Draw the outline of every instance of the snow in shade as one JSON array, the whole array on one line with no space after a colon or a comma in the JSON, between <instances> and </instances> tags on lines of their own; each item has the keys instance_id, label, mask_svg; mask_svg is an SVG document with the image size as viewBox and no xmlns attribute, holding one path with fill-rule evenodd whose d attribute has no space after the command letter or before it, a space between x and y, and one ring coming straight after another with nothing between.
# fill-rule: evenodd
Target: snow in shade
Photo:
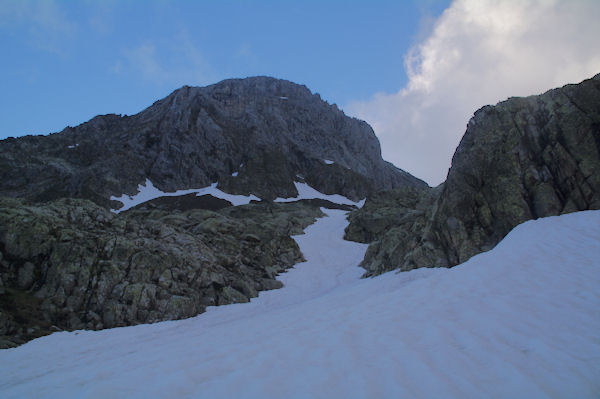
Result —
<instances>
[{"instance_id":1,"label":"snow in shade","mask_svg":"<svg viewBox=\"0 0 600 399\"><path fill-rule=\"evenodd\" d=\"M334 164L336 162L326 159L323 161L328 165Z\"/></svg>"},{"instance_id":2,"label":"snow in shade","mask_svg":"<svg viewBox=\"0 0 600 399\"><path fill-rule=\"evenodd\" d=\"M217 183L214 183L207 187L196 189L179 190L174 192L164 192L154 186L150 180L146 179L145 184L138 185L138 194L131 196L124 194L119 197L111 196L110 200L115 200L123 203L123 207L116 209L111 209L112 212L117 213L127 210L140 204L160 197L171 196L180 196L195 193L199 196L209 194L217 198L224 199L230 202L235 206L239 205L248 204L252 200L261 200L253 195L248 196L240 195L235 195L226 193L217 188Z\"/></svg>"},{"instance_id":3,"label":"snow in shade","mask_svg":"<svg viewBox=\"0 0 600 399\"><path fill-rule=\"evenodd\" d=\"M276 198L273 202L290 202L297 201L303 199L323 199L328 200L334 203L341 204L352 205L356 206L360 208L364 205L365 199L358 201L353 201L341 195L337 194L324 194L311 187L307 183L293 182L296 188L298 193L298 197L286 198Z\"/></svg>"},{"instance_id":4,"label":"snow in shade","mask_svg":"<svg viewBox=\"0 0 600 399\"><path fill-rule=\"evenodd\" d=\"M402 273L388 273L375 278L359 279L362 270L356 266L364 254L365 245L343 241L345 213L328 210L329 215L306 229L306 234L295 237L307 261L280 277L286 286L279 290L264 292L250 303L211 308L207 313L185 320L98 331L59 332L35 340L17 348L0 351L0 398L60 397L65 398L407 398L599 398L600 389L600 211L587 211L527 222L514 229L496 248L452 269L420 269Z\"/></svg>"}]
</instances>

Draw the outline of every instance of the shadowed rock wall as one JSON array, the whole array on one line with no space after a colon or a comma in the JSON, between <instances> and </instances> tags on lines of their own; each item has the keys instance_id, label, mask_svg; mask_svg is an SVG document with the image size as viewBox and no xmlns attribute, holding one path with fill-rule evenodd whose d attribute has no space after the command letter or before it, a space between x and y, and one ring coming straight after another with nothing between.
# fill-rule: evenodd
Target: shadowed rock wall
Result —
<instances>
[{"instance_id":1,"label":"shadowed rock wall","mask_svg":"<svg viewBox=\"0 0 600 399\"><path fill-rule=\"evenodd\" d=\"M468 124L466 132L453 157L452 165L445 183L436 189L423 189L422 194L415 197L409 190L397 190L387 194L388 200L381 196L369 198L364 208L352 216L352 223L347 231L347 238L365 242L373 241L363 262L369 276L396 269L407 270L419 267L454 266L467 260L474 255L492 248L515 226L530 219L590 209L600 209L600 74L595 77L576 85L568 85L537 96L510 99L493 106L486 106L477 111ZM385 229L373 230L373 225L382 213L388 214Z\"/></svg>"}]
</instances>

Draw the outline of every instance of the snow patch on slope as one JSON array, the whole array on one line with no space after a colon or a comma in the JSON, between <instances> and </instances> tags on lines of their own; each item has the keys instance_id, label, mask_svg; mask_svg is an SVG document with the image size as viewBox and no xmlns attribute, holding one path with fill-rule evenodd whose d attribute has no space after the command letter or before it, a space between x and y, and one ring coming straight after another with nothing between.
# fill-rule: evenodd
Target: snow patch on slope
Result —
<instances>
[{"instance_id":1,"label":"snow patch on slope","mask_svg":"<svg viewBox=\"0 0 600 399\"><path fill-rule=\"evenodd\" d=\"M61 332L32 341L18 348L0 351L0 396L4 398L38 397L217 398L363 398L369 397L452 398L559 397L598 398L600 387L600 211L589 211L526 222L513 230L496 248L452 269L420 269L402 273L389 273L370 279L358 279L361 269L357 268L366 246L343 241L344 213L327 210L330 216L307 228L305 235L295 237L307 261L280 277L286 286L279 290L264 292L250 303L212 308L207 313L191 319L99 331Z\"/></svg>"},{"instance_id":2,"label":"snow patch on slope","mask_svg":"<svg viewBox=\"0 0 600 399\"><path fill-rule=\"evenodd\" d=\"M171 196L180 196L195 193L199 196L209 194L215 197L229 201L235 206L247 204L252 200L261 200L253 195L248 196L240 195L235 195L226 193L217 188L217 183L214 183L207 187L196 189L179 190L174 192L164 192L154 186L150 180L146 179L145 184L138 185L138 194L131 196L124 194L119 197L111 196L110 199L122 202L124 206L118 209L111 209L111 212L118 213L127 210L140 204L160 197Z\"/></svg>"},{"instance_id":3,"label":"snow patch on slope","mask_svg":"<svg viewBox=\"0 0 600 399\"><path fill-rule=\"evenodd\" d=\"M276 198L273 202L290 202L297 201L303 199L322 199L330 201L337 204L341 204L352 205L356 206L360 208L364 205L365 199L357 202L351 200L341 195L337 194L330 195L322 193L311 187L307 183L293 182L298 192L298 196L291 198Z\"/></svg>"}]
</instances>

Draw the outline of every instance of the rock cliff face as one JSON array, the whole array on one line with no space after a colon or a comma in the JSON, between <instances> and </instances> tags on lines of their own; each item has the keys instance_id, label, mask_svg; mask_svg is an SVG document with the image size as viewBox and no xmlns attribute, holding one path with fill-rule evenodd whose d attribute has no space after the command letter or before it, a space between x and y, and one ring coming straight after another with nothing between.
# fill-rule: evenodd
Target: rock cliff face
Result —
<instances>
[{"instance_id":1,"label":"rock cliff face","mask_svg":"<svg viewBox=\"0 0 600 399\"><path fill-rule=\"evenodd\" d=\"M219 188L233 194L253 194L264 199L296 196L293 180L302 180L325 194L339 193L357 201L373 191L404 186L427 186L423 182L382 160L378 141L369 125L362 121L348 117L334 105L329 105L302 85L266 77L228 80L207 87L182 87L138 114L131 116L105 115L73 128L69 127L58 134L4 140L0 142L0 195L44 201L66 197L89 199L102 206L118 208L119 204L110 202L109 197L135 193L138 185L148 178L162 191L203 187L219 181Z\"/></svg>"},{"instance_id":2,"label":"rock cliff face","mask_svg":"<svg viewBox=\"0 0 600 399\"><path fill-rule=\"evenodd\" d=\"M396 269L407 270L419 267L453 266L463 262L478 253L491 249L513 228L526 220L582 210L600 208L600 74L581 83L551 90L541 95L524 98L512 98L496 105L483 107L475 113L454 155L446 183L435 189L422 189L420 195L415 195L413 190L395 190L389 193L369 198L364 208L356 212L347 231L348 238L364 242L373 242L363 262L369 276Z\"/></svg>"}]
</instances>

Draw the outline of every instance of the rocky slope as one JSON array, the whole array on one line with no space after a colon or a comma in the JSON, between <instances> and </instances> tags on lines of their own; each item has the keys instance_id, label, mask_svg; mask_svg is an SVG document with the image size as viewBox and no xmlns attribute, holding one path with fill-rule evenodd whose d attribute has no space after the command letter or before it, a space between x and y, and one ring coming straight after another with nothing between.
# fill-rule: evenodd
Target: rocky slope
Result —
<instances>
[{"instance_id":1,"label":"rocky slope","mask_svg":"<svg viewBox=\"0 0 600 399\"><path fill-rule=\"evenodd\" d=\"M220 189L233 194L254 194L260 198L293 197L297 194L292 181L304 181L316 189L327 194L342 194L357 201L373 191L404 186L427 186L423 182L382 160L379 143L370 126L362 121L348 117L334 105L330 105L304 87L287 81L264 77L227 80L208 87L182 87L138 114L131 116L107 115L97 117L81 125L47 136L31 136L0 141L0 195L45 201L66 197L88 199L102 206L118 208L118 203L110 203L109 197L135 193L138 185L150 179L155 186L164 191L203 187L218 181Z\"/></svg>"},{"instance_id":2,"label":"rocky slope","mask_svg":"<svg viewBox=\"0 0 600 399\"><path fill-rule=\"evenodd\" d=\"M493 106L486 106L477 111L468 124L466 132L455 153L446 183L436 189L396 190L369 198L363 208L352 215L352 222L347 231L347 238L363 242L372 242L363 262L368 275L375 275L390 270L408 270L419 267L449 267L463 262L478 253L491 249L513 228L526 220L583 210L600 208L600 74L577 85L569 85L527 98L512 98Z\"/></svg>"},{"instance_id":3,"label":"rocky slope","mask_svg":"<svg viewBox=\"0 0 600 399\"><path fill-rule=\"evenodd\" d=\"M0 198L0 347L12 346L54 330L67 329L98 329L188 317L202 313L206 306L248 301L260 291L281 287L275 276L303 259L291 234L298 234L322 214L318 207L302 203L276 204L254 204L211 211L190 206L184 211L177 209L177 197L172 204L158 203L145 210L134 210L116 215L86 200L62 199L43 204L27 204L21 200Z\"/></svg>"}]
</instances>

